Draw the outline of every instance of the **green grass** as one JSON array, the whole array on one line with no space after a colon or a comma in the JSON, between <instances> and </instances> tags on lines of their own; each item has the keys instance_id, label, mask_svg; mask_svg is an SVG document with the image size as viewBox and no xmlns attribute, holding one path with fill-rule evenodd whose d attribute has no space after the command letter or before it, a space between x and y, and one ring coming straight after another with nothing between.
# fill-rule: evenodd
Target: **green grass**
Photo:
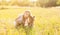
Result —
<instances>
[{"instance_id":1,"label":"green grass","mask_svg":"<svg viewBox=\"0 0 60 35\"><path fill-rule=\"evenodd\" d=\"M21 34L22 35L26 35L26 34L22 28L20 31L20 32L15 29L14 25L14 21L18 16L20 14L27 10L31 10L31 12L33 15L34 16L35 16L34 26L31 32L32 34L33 35L60 35L60 9L54 8L44 8L32 7L30 8L26 7L26 8L12 9L8 9L0 10L0 35L17 35Z\"/></svg>"}]
</instances>

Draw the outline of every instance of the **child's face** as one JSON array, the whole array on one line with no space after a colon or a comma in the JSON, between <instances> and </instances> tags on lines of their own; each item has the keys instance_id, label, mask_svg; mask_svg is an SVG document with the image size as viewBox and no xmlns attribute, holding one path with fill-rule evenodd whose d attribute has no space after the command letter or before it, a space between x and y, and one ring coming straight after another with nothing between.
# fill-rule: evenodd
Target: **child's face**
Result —
<instances>
[{"instance_id":1,"label":"child's face","mask_svg":"<svg viewBox=\"0 0 60 35\"><path fill-rule=\"evenodd\" d=\"M25 12L24 14L24 18L25 16L26 18L29 17L30 13L29 12Z\"/></svg>"}]
</instances>

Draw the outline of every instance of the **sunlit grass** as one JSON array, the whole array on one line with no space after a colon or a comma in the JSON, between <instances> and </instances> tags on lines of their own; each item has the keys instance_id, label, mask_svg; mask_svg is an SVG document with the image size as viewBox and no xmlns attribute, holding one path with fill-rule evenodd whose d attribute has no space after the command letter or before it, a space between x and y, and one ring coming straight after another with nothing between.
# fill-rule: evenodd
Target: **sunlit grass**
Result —
<instances>
[{"instance_id":1,"label":"sunlit grass","mask_svg":"<svg viewBox=\"0 0 60 35\"><path fill-rule=\"evenodd\" d=\"M35 7L30 8L26 7L28 8L24 8L14 9L6 9L0 10L0 35L20 35L18 34L22 35L26 35L25 31L22 29L18 31L14 26L14 21L18 16L20 14L27 10L31 10L31 12L33 15L34 16L35 16L34 26L33 27L32 32L31 30L32 35L60 35L60 9L55 9L57 8L53 9L55 8L33 8Z\"/></svg>"}]
</instances>

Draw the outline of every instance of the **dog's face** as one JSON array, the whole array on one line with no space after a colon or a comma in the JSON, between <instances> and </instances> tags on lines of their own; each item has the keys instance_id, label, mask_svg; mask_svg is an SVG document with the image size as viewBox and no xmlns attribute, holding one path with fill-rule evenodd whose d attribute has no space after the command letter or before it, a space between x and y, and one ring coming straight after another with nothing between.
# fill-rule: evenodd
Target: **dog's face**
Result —
<instances>
[{"instance_id":1,"label":"dog's face","mask_svg":"<svg viewBox=\"0 0 60 35\"><path fill-rule=\"evenodd\" d=\"M27 19L26 20L24 24L24 26L29 26L33 25L34 20L35 16L31 17L30 17Z\"/></svg>"}]
</instances>

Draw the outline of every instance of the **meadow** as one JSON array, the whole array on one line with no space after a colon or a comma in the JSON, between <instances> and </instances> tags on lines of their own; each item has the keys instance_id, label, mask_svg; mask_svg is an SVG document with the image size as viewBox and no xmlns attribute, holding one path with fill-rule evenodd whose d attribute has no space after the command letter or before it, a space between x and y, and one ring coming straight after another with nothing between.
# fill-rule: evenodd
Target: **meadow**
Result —
<instances>
[{"instance_id":1,"label":"meadow","mask_svg":"<svg viewBox=\"0 0 60 35\"><path fill-rule=\"evenodd\" d=\"M17 17L22 13L24 13L24 11L29 10L30 10L33 16L35 16L34 26L33 27L32 32L31 30L32 35L60 35L60 8L47 8L33 7L19 7L21 8L16 8L2 9L0 11L0 35L26 35L26 34L22 28L20 31L17 31L14 25L14 22Z\"/></svg>"}]
</instances>

